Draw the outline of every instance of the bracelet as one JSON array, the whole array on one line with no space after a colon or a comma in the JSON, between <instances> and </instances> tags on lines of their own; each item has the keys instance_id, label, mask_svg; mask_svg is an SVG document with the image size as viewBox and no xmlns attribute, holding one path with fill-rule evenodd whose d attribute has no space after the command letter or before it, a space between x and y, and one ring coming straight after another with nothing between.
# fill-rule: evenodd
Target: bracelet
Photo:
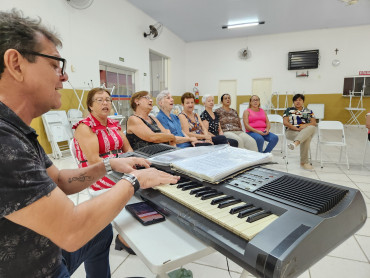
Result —
<instances>
[{"instance_id":1,"label":"bracelet","mask_svg":"<svg viewBox=\"0 0 370 278\"><path fill-rule=\"evenodd\" d=\"M106 171L107 174L112 171L112 168L110 162L109 162L111 158L107 157L109 158L104 158L103 161Z\"/></svg>"}]
</instances>

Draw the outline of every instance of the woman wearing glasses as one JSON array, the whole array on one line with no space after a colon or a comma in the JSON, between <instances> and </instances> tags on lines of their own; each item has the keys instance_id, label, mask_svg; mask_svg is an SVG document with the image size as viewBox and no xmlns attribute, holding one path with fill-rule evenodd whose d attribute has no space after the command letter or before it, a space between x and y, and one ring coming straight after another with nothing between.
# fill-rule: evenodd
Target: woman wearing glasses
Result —
<instances>
[{"instance_id":1,"label":"woman wearing glasses","mask_svg":"<svg viewBox=\"0 0 370 278\"><path fill-rule=\"evenodd\" d=\"M124 152L133 151L126 137L122 131L121 127L118 121L108 118L110 114L112 106L112 99L108 90L101 88L95 88L90 90L87 96L87 108L90 113L88 117L80 121L72 127L75 131L74 136L74 144L76 152L76 157L79 161L79 169L100 162L105 158L110 157L115 157ZM105 176L90 186L95 191L99 191L104 189L108 189L115 185L115 182ZM125 249L129 254L135 254L133 250L124 243L123 239L117 236L115 242L115 250L121 250Z\"/></svg>"},{"instance_id":2,"label":"woman wearing glasses","mask_svg":"<svg viewBox=\"0 0 370 278\"><path fill-rule=\"evenodd\" d=\"M130 116L127 122L127 138L131 145L134 150L150 145L160 143L167 143L173 146L176 146L176 140L175 136L170 133L170 131L165 129L162 125L156 118L149 115L153 107L153 101L148 92L146 91L141 91L133 94L130 101L131 107L135 113L131 116Z\"/></svg>"},{"instance_id":3,"label":"woman wearing glasses","mask_svg":"<svg viewBox=\"0 0 370 278\"><path fill-rule=\"evenodd\" d=\"M260 98L256 95L252 95L249 101L249 108L244 111L243 115L243 119L244 125L246 129L247 134L251 136L257 143L258 151L262 153L270 153L276 145L278 141L278 136L270 132L270 123L266 113L260 106ZM269 143L263 151L264 141Z\"/></svg>"}]
</instances>

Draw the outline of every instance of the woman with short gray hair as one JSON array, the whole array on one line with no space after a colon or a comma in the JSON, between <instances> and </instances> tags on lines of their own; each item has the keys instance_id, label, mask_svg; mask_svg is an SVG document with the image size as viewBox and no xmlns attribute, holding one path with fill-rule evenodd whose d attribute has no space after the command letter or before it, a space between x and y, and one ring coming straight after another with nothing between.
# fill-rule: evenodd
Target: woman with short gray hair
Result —
<instances>
[{"instance_id":1,"label":"woman with short gray hair","mask_svg":"<svg viewBox=\"0 0 370 278\"><path fill-rule=\"evenodd\" d=\"M164 128L168 129L176 138L177 147L183 148L186 147L190 147L199 141L195 137L191 137L185 134L182 130L181 124L178 116L174 115L171 111L173 107L174 101L169 91L165 90L159 93L156 99L158 107L161 109L157 116L158 121L162 124Z\"/></svg>"}]
</instances>

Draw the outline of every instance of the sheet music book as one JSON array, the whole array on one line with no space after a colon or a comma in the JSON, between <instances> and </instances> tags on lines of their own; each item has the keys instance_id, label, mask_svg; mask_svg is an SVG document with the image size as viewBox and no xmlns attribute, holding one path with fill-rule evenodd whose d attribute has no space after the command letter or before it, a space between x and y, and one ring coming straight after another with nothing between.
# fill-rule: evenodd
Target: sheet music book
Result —
<instances>
[{"instance_id":1,"label":"sheet music book","mask_svg":"<svg viewBox=\"0 0 370 278\"><path fill-rule=\"evenodd\" d=\"M261 153L239 148L232 147L228 145L214 145L191 148L186 148L167 153L150 158L151 163L159 165L169 166L176 171L180 173L184 173L195 178L208 181L212 183L216 183L229 176L249 167L271 162L272 160L272 154L268 153Z\"/></svg>"}]
</instances>

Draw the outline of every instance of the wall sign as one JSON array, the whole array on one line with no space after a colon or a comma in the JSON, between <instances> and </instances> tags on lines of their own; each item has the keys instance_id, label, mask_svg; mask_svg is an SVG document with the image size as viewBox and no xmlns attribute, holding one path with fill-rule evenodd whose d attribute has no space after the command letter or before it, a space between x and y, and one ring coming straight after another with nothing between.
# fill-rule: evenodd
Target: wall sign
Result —
<instances>
[{"instance_id":1,"label":"wall sign","mask_svg":"<svg viewBox=\"0 0 370 278\"><path fill-rule=\"evenodd\" d=\"M370 71L359 71L359 75L370 75Z\"/></svg>"}]
</instances>

